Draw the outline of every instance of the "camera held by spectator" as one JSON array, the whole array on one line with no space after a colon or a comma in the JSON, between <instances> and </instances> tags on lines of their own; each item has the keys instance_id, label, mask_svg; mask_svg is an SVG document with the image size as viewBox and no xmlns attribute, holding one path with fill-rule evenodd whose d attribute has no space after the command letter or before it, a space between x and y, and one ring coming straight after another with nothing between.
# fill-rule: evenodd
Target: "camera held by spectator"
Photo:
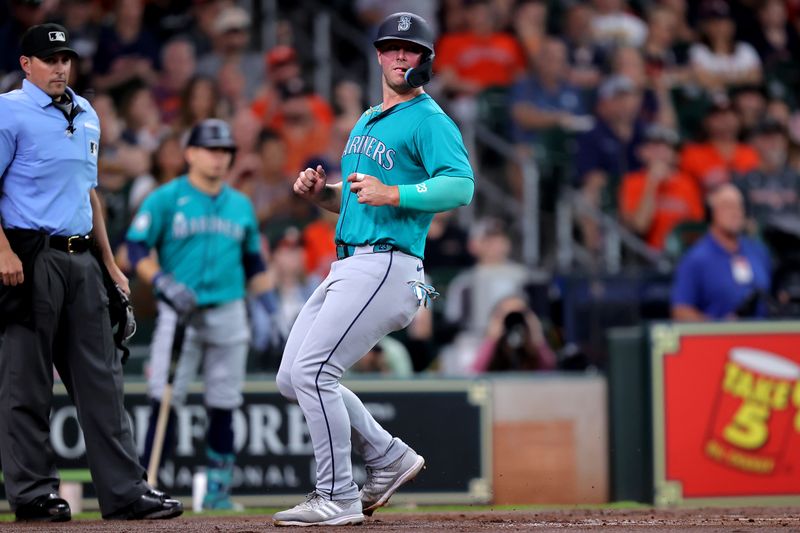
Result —
<instances>
[{"instance_id":1,"label":"camera held by spectator","mask_svg":"<svg viewBox=\"0 0 800 533\"><path fill-rule=\"evenodd\" d=\"M493 310L486 336L477 356L474 371L490 371L545 370L555 368L556 358L544 335L542 326L538 318L528 305L524 297L513 295L500 301Z\"/></svg>"}]
</instances>

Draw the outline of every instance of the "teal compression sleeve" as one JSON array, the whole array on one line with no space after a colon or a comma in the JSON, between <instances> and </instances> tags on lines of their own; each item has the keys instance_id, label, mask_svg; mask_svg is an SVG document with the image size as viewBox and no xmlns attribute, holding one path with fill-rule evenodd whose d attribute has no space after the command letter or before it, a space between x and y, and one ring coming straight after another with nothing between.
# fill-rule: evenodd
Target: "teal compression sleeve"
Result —
<instances>
[{"instance_id":1,"label":"teal compression sleeve","mask_svg":"<svg viewBox=\"0 0 800 533\"><path fill-rule=\"evenodd\" d=\"M399 185L399 207L426 212L441 212L469 204L472 198L474 190L474 183L471 178L465 177L436 176L418 184L411 184Z\"/></svg>"}]
</instances>

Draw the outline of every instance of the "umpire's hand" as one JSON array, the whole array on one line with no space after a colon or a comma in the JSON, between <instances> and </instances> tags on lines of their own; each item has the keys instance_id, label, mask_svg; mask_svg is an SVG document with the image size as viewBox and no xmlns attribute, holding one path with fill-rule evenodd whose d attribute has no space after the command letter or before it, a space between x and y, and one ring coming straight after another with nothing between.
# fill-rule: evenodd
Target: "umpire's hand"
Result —
<instances>
[{"instance_id":1,"label":"umpire's hand","mask_svg":"<svg viewBox=\"0 0 800 533\"><path fill-rule=\"evenodd\" d=\"M161 273L153 281L157 296L175 310L179 317L183 319L187 318L196 308L197 302L195 294L189 287L178 281L170 274Z\"/></svg>"},{"instance_id":2,"label":"umpire's hand","mask_svg":"<svg viewBox=\"0 0 800 533\"><path fill-rule=\"evenodd\" d=\"M18 257L10 247L0 250L0 283L7 286L15 286L23 283L24 279L23 268L22 264Z\"/></svg>"},{"instance_id":3,"label":"umpire's hand","mask_svg":"<svg viewBox=\"0 0 800 533\"><path fill-rule=\"evenodd\" d=\"M130 296L130 291L129 280L118 266L115 261L111 260L105 263L107 269L112 279L117 286L126 296Z\"/></svg>"}]
</instances>

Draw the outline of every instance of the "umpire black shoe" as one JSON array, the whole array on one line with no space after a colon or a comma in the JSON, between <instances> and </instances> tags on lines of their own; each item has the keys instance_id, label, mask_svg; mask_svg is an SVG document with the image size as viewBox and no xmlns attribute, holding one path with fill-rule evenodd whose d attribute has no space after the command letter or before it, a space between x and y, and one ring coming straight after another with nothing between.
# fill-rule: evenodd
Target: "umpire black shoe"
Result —
<instances>
[{"instance_id":1,"label":"umpire black shoe","mask_svg":"<svg viewBox=\"0 0 800 533\"><path fill-rule=\"evenodd\" d=\"M67 502L54 493L50 493L38 497L26 504L21 504L16 508L15 515L17 521L36 521L65 522L71 520L71 511Z\"/></svg>"},{"instance_id":2,"label":"umpire black shoe","mask_svg":"<svg viewBox=\"0 0 800 533\"><path fill-rule=\"evenodd\" d=\"M160 491L150 489L136 500L132 503L113 513L103 516L104 519L113 520L135 520L168 519L180 516L183 512L183 506L181 502Z\"/></svg>"}]
</instances>

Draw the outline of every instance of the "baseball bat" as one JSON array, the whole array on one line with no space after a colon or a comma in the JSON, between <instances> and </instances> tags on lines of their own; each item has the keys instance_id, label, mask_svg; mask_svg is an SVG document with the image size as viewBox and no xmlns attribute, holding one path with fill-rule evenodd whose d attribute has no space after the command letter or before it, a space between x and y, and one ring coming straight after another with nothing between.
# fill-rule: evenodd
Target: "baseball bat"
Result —
<instances>
[{"instance_id":1,"label":"baseball bat","mask_svg":"<svg viewBox=\"0 0 800 533\"><path fill-rule=\"evenodd\" d=\"M176 369L182 350L188 318L179 316L177 320L172 343L170 362L166 385L163 390L151 452L147 470L148 482L152 487L156 489L159 465L161 458L172 401L173 385Z\"/></svg>"}]
</instances>

